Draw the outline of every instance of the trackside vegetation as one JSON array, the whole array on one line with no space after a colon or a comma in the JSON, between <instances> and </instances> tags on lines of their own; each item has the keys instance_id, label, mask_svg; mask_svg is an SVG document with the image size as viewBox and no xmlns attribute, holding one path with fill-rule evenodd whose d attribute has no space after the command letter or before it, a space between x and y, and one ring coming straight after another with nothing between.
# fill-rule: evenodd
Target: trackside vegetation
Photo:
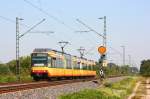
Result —
<instances>
[{"instance_id":1,"label":"trackside vegetation","mask_svg":"<svg viewBox=\"0 0 150 99\"><path fill-rule=\"evenodd\" d=\"M15 82L17 81L16 74L15 76L16 72L16 61L14 60L12 60L7 63L0 63L0 83ZM24 56L26 57L22 57L20 58L21 62L20 60L21 64L20 62L21 66L21 81L31 81L32 79L30 76L31 60L30 56Z\"/></svg>"},{"instance_id":2,"label":"trackside vegetation","mask_svg":"<svg viewBox=\"0 0 150 99\"><path fill-rule=\"evenodd\" d=\"M137 77L129 77L127 78L126 78L120 81L114 83L106 82L108 81L104 82L104 83L103 87L102 87L95 89L88 89L78 92L70 94L63 95L59 96L59 99L126 99L128 96L129 95L132 93L133 88L135 85L137 81Z\"/></svg>"}]
</instances>

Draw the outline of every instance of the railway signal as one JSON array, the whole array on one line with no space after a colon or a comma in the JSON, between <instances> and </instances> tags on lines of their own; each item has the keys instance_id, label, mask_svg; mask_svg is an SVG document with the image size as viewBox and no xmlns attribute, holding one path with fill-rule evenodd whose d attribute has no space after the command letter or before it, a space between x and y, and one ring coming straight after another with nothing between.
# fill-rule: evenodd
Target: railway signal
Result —
<instances>
[{"instance_id":1,"label":"railway signal","mask_svg":"<svg viewBox=\"0 0 150 99\"><path fill-rule=\"evenodd\" d=\"M100 54L101 55L100 60L99 62L102 63L102 67L106 67L107 66L106 55L106 51L107 51L106 47L102 46L101 45L98 49L98 51Z\"/></svg>"},{"instance_id":2,"label":"railway signal","mask_svg":"<svg viewBox=\"0 0 150 99\"><path fill-rule=\"evenodd\" d=\"M98 52L99 52L101 56L100 55L99 65L100 63L100 68L99 73L101 78L104 78L105 74L103 70L104 69L102 68L107 66L106 56L106 52L107 50L105 46L101 46L98 48Z\"/></svg>"}]
</instances>

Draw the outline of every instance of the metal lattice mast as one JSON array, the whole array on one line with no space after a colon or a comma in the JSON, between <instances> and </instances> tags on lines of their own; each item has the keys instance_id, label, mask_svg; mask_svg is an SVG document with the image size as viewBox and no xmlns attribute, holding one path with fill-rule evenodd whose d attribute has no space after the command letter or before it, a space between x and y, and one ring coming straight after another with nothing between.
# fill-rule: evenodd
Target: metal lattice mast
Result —
<instances>
[{"instance_id":1,"label":"metal lattice mast","mask_svg":"<svg viewBox=\"0 0 150 99\"><path fill-rule=\"evenodd\" d=\"M23 20L23 19L16 17L16 73L18 81L20 81L20 60L19 57L20 59L19 54L19 20Z\"/></svg>"},{"instance_id":2,"label":"metal lattice mast","mask_svg":"<svg viewBox=\"0 0 150 99\"><path fill-rule=\"evenodd\" d=\"M125 62L125 46L121 46L123 50L123 65L124 67L126 63Z\"/></svg>"},{"instance_id":3,"label":"metal lattice mast","mask_svg":"<svg viewBox=\"0 0 150 99\"><path fill-rule=\"evenodd\" d=\"M18 74L19 60L19 40L18 35L19 37L19 31L18 18L16 16L16 71L17 79L19 79L18 76L20 74Z\"/></svg>"},{"instance_id":4,"label":"metal lattice mast","mask_svg":"<svg viewBox=\"0 0 150 99\"><path fill-rule=\"evenodd\" d=\"M107 49L107 39L106 26L106 16L102 17L97 19L103 19L104 21L104 26L103 37L104 35L103 40L103 47L104 45ZM108 53L104 54L107 55L107 54ZM106 59L106 56L105 57Z\"/></svg>"},{"instance_id":5,"label":"metal lattice mast","mask_svg":"<svg viewBox=\"0 0 150 99\"><path fill-rule=\"evenodd\" d=\"M103 46L107 47L107 40L106 27L106 16L104 16L104 38L105 36L104 43L105 45Z\"/></svg>"}]
</instances>

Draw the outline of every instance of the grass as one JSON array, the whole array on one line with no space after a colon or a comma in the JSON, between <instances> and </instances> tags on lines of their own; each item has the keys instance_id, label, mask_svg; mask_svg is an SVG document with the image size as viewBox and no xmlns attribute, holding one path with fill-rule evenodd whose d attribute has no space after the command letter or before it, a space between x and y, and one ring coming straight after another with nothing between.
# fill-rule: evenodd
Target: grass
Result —
<instances>
[{"instance_id":1,"label":"grass","mask_svg":"<svg viewBox=\"0 0 150 99\"><path fill-rule=\"evenodd\" d=\"M106 94L104 94L100 91L98 90L86 89L88 90L81 91L76 93L65 95L59 97L59 99L120 99L118 97L114 96L110 96Z\"/></svg>"},{"instance_id":2,"label":"grass","mask_svg":"<svg viewBox=\"0 0 150 99\"><path fill-rule=\"evenodd\" d=\"M0 75L0 83L15 82L16 82L17 79L16 76L12 75Z\"/></svg>"},{"instance_id":3,"label":"grass","mask_svg":"<svg viewBox=\"0 0 150 99\"><path fill-rule=\"evenodd\" d=\"M137 79L137 77L130 77L126 78L122 80L115 83L111 83L106 81L105 83L104 81L104 85L103 87L91 90L92 89L87 89L82 91L70 94L63 95L59 96L59 99L126 99L129 94L131 94L132 91L134 86L135 86Z\"/></svg>"},{"instance_id":4,"label":"grass","mask_svg":"<svg viewBox=\"0 0 150 99\"><path fill-rule=\"evenodd\" d=\"M4 83L17 82L17 77L14 75L0 75L0 83ZM32 81L32 77L29 75L21 75L21 82Z\"/></svg>"}]
</instances>

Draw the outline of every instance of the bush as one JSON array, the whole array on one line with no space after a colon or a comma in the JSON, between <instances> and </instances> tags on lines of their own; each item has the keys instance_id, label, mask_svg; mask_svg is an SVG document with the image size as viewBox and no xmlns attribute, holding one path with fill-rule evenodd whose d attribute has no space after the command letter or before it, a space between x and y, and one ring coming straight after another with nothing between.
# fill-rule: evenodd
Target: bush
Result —
<instances>
[{"instance_id":1,"label":"bush","mask_svg":"<svg viewBox=\"0 0 150 99\"><path fill-rule=\"evenodd\" d=\"M22 82L27 81L32 81L32 77L29 75L21 75L21 81L24 81Z\"/></svg>"},{"instance_id":2,"label":"bush","mask_svg":"<svg viewBox=\"0 0 150 99\"><path fill-rule=\"evenodd\" d=\"M9 67L4 64L0 64L0 74L2 75L11 74L11 72L9 68Z\"/></svg>"},{"instance_id":3,"label":"bush","mask_svg":"<svg viewBox=\"0 0 150 99\"><path fill-rule=\"evenodd\" d=\"M15 82L17 81L17 79L15 75L1 75L0 78L0 83Z\"/></svg>"},{"instance_id":4,"label":"bush","mask_svg":"<svg viewBox=\"0 0 150 99\"><path fill-rule=\"evenodd\" d=\"M112 87L112 83L108 82L104 83L104 86L107 87L111 88Z\"/></svg>"}]
</instances>

